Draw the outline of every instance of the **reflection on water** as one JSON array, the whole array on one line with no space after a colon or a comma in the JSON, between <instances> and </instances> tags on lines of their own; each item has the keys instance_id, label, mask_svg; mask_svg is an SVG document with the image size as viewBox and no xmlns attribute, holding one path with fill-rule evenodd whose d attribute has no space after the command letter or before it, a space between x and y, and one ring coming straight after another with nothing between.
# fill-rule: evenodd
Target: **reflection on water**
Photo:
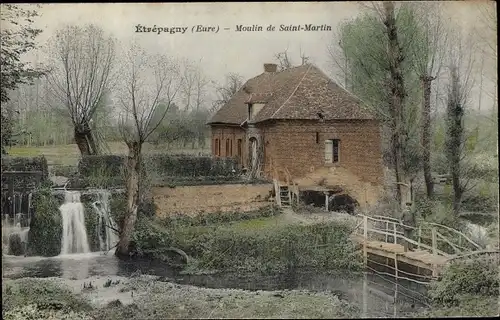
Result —
<instances>
[{"instance_id":1,"label":"reflection on water","mask_svg":"<svg viewBox=\"0 0 500 320\"><path fill-rule=\"evenodd\" d=\"M39 277L59 277L67 279L84 279L90 277L123 276L128 277L137 272L164 277L173 282L211 288L236 288L250 290L279 290L290 289L331 292L341 299L347 300L359 306L363 317L401 317L406 315L426 306L425 290L422 286L407 282L395 282L387 277L371 274L366 274L361 277L349 278L342 274L319 274L315 272L297 271L274 275L246 274L231 273L212 275L180 275L162 264L145 261L120 261L113 255L104 255L100 253L90 253L54 257L52 258L3 256L2 261L2 269L4 278Z\"/></svg>"},{"instance_id":2,"label":"reflection on water","mask_svg":"<svg viewBox=\"0 0 500 320\"><path fill-rule=\"evenodd\" d=\"M58 277L68 279L83 279L94 276L112 276L114 275L126 277L139 270L143 274L148 274L171 277L174 273L164 265L147 261L122 261L118 259L112 254L104 254L99 252L84 254L70 254L47 258L48 257L29 257L7 256L2 256L2 265L3 277L13 279L28 277L44 278L49 277Z\"/></svg>"}]
</instances>

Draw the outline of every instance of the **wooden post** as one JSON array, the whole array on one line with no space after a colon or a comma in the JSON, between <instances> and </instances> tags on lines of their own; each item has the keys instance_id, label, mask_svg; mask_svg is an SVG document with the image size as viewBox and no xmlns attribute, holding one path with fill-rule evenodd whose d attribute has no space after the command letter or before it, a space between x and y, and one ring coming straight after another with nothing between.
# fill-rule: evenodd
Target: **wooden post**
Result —
<instances>
[{"instance_id":1,"label":"wooden post","mask_svg":"<svg viewBox=\"0 0 500 320\"><path fill-rule=\"evenodd\" d=\"M398 298L398 294L399 288L398 280L396 278L395 290L394 294L393 309L393 316L394 318L398 318L397 315L397 306L396 302Z\"/></svg>"},{"instance_id":2,"label":"wooden post","mask_svg":"<svg viewBox=\"0 0 500 320\"><path fill-rule=\"evenodd\" d=\"M419 226L418 229L418 250L420 250L421 246L420 247L421 241L421 226Z\"/></svg>"},{"instance_id":3,"label":"wooden post","mask_svg":"<svg viewBox=\"0 0 500 320\"><path fill-rule=\"evenodd\" d=\"M437 239L436 228L434 227L433 226L431 230L432 234L432 250L433 255L437 255ZM437 267L434 263L432 266L432 275L433 277L437 277Z\"/></svg>"},{"instance_id":4,"label":"wooden post","mask_svg":"<svg viewBox=\"0 0 500 320\"><path fill-rule=\"evenodd\" d=\"M394 238L393 243L396 244L397 244L397 232L396 223L393 223L393 234Z\"/></svg>"},{"instance_id":5,"label":"wooden post","mask_svg":"<svg viewBox=\"0 0 500 320\"><path fill-rule=\"evenodd\" d=\"M363 255L365 267L367 264L367 254L368 254L367 250L367 246L368 228L368 218L365 214L365 216L363 216L363 222L364 228L363 233L364 231L363 248Z\"/></svg>"},{"instance_id":6,"label":"wooden post","mask_svg":"<svg viewBox=\"0 0 500 320\"><path fill-rule=\"evenodd\" d=\"M363 285L363 311L362 318L367 318L368 306L368 283L367 274L368 273L364 272Z\"/></svg>"},{"instance_id":7,"label":"wooden post","mask_svg":"<svg viewBox=\"0 0 500 320\"><path fill-rule=\"evenodd\" d=\"M388 235L387 233L389 232L388 228L389 230L388 225L388 221L386 221L385 224L385 229L384 231L386 232L385 237L385 241L387 244L388 240Z\"/></svg>"},{"instance_id":8,"label":"wooden post","mask_svg":"<svg viewBox=\"0 0 500 320\"><path fill-rule=\"evenodd\" d=\"M329 196L327 192L323 193L325 194L325 208L328 213L329 210Z\"/></svg>"},{"instance_id":9,"label":"wooden post","mask_svg":"<svg viewBox=\"0 0 500 320\"><path fill-rule=\"evenodd\" d=\"M398 255L396 252L394 255L394 261L395 277L397 281L399 275L398 270Z\"/></svg>"},{"instance_id":10,"label":"wooden post","mask_svg":"<svg viewBox=\"0 0 500 320\"><path fill-rule=\"evenodd\" d=\"M432 234L432 252L435 256L437 253L437 239L436 228L434 227L433 226L431 230Z\"/></svg>"}]
</instances>

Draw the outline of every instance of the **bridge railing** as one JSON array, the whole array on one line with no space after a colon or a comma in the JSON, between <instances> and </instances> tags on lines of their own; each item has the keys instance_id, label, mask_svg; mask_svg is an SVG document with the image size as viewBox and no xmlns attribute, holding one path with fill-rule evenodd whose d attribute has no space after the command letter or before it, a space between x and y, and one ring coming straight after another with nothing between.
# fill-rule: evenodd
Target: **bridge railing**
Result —
<instances>
[{"instance_id":1,"label":"bridge railing","mask_svg":"<svg viewBox=\"0 0 500 320\"><path fill-rule=\"evenodd\" d=\"M358 226L356 230L358 236L362 231L363 237L368 240L373 240L390 243L405 245L411 244L415 249L422 250L426 250L434 254L444 256L449 258L470 252L481 251L485 249L483 248L461 232L452 228L442 225L434 223L419 223L418 227L409 226L402 223L399 219L383 216L374 216L358 215L363 220ZM406 236L405 229L411 231L411 238Z\"/></svg>"},{"instance_id":2,"label":"bridge railing","mask_svg":"<svg viewBox=\"0 0 500 320\"><path fill-rule=\"evenodd\" d=\"M437 244L438 240L437 235L434 231L431 240L431 244L429 245L421 241L424 237L420 236L418 240L411 239L405 236L404 228L405 229L415 230L417 228L405 225L398 220L393 218L380 216L369 216L361 215L363 221L361 229L363 233L363 238L367 241L374 240L396 244L405 245L405 242L411 244L420 250L424 249L434 254L441 255L447 257L451 255L439 249L438 248Z\"/></svg>"}]
</instances>

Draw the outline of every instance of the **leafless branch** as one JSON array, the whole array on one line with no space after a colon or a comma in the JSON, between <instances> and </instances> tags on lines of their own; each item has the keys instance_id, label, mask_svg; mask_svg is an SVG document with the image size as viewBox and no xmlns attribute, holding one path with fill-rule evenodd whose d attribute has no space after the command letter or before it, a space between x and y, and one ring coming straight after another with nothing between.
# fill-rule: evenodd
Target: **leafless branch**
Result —
<instances>
[{"instance_id":1,"label":"leafless branch","mask_svg":"<svg viewBox=\"0 0 500 320\"><path fill-rule=\"evenodd\" d=\"M144 143L147 139L158 127L165 117L170 107L181 89L180 71L178 65L171 59L164 55L151 55L137 45L132 45L125 58L125 62L122 73L122 81L120 101L122 108L120 123L120 132L124 140L128 145L134 142L140 144ZM162 102L165 107L158 116L158 108Z\"/></svg>"}]
</instances>

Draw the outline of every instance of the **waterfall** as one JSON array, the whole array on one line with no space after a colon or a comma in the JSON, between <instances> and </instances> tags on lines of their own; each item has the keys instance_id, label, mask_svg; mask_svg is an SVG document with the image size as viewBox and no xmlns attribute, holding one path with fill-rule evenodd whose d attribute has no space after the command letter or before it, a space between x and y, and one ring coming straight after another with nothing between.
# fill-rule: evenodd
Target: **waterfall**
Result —
<instances>
[{"instance_id":1,"label":"waterfall","mask_svg":"<svg viewBox=\"0 0 500 320\"><path fill-rule=\"evenodd\" d=\"M61 255L76 253L89 253L90 251L85 224L84 209L83 205L80 201L80 192L76 191L65 191L65 202L61 205L59 209L61 213L63 225L63 231L61 245Z\"/></svg>"},{"instance_id":2,"label":"waterfall","mask_svg":"<svg viewBox=\"0 0 500 320\"><path fill-rule=\"evenodd\" d=\"M94 202L93 206L98 216L97 231L96 229L99 239L100 251L109 251L115 246L118 241L118 236L113 229L117 230L117 226L110 213L109 203L109 199L110 195L109 191L101 190L97 193L98 197L98 201Z\"/></svg>"},{"instance_id":3,"label":"waterfall","mask_svg":"<svg viewBox=\"0 0 500 320\"><path fill-rule=\"evenodd\" d=\"M466 223L467 227L467 232L470 238L479 245L483 247L488 247L488 245L490 245L491 240L488 234L488 229L480 225L469 222Z\"/></svg>"},{"instance_id":4,"label":"waterfall","mask_svg":"<svg viewBox=\"0 0 500 320\"><path fill-rule=\"evenodd\" d=\"M23 214L17 214L11 219L8 214L4 214L2 221L2 251L8 254L21 255L26 252L28 237L29 227L22 227L20 221L20 216ZM11 243L16 243L12 248ZM18 238L19 240L15 239Z\"/></svg>"}]
</instances>

